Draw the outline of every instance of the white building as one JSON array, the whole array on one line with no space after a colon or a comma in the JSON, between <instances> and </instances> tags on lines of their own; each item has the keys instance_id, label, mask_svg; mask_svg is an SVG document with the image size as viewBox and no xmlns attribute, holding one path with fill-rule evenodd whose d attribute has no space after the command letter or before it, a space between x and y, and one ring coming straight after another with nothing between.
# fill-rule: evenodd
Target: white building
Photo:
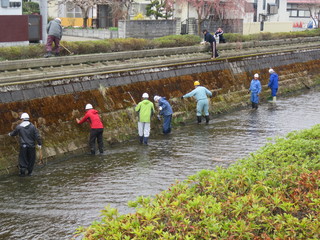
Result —
<instances>
[{"instance_id":1,"label":"white building","mask_svg":"<svg viewBox=\"0 0 320 240\"><path fill-rule=\"evenodd\" d=\"M300 28L307 28L309 23L311 23L311 26L315 27L319 24L318 23L320 16L320 0L287 0L288 4L287 5L287 10L289 14L289 18L295 27Z\"/></svg>"},{"instance_id":2,"label":"white building","mask_svg":"<svg viewBox=\"0 0 320 240\"><path fill-rule=\"evenodd\" d=\"M22 15L22 0L1 0L0 15Z\"/></svg>"}]
</instances>

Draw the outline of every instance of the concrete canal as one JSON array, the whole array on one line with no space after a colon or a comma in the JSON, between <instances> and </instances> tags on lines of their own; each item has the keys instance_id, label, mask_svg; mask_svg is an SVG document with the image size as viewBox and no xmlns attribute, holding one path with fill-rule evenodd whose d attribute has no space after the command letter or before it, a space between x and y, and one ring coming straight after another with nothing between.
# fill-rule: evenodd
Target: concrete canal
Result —
<instances>
[{"instance_id":1,"label":"concrete canal","mask_svg":"<svg viewBox=\"0 0 320 240\"><path fill-rule=\"evenodd\" d=\"M132 200L141 195L154 195L167 188L177 180L182 180L202 169L213 169L217 166L226 167L230 164L256 150L267 142L270 137L282 136L291 131L307 128L319 123L320 115L320 93L318 89L303 92L298 95L280 97L276 105L264 102L256 112L246 108L227 114L215 115L209 125L198 125L188 121L184 126L175 127L171 135L167 137L158 134L151 137L149 146L141 146L135 141L131 141L120 144L108 146L106 155L93 157L80 154L58 159L41 168L36 168L34 176L21 178L15 175L1 176L0 181L0 239L70 239L78 225L88 225L99 217L99 211L108 205L119 209L120 213L128 213L134 211L126 206L127 201Z\"/></svg>"}]
</instances>

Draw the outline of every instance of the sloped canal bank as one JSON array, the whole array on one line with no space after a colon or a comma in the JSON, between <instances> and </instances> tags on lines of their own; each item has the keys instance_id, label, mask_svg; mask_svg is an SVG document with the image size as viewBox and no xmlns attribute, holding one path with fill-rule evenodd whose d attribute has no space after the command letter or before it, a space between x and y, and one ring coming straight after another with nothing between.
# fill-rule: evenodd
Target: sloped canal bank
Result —
<instances>
[{"instance_id":1,"label":"sloped canal bank","mask_svg":"<svg viewBox=\"0 0 320 240\"><path fill-rule=\"evenodd\" d=\"M212 169L216 166L226 166L256 150L267 142L267 138L271 137L282 136L291 131L310 127L319 123L320 107L320 94L318 90L303 92L299 95L279 99L276 105L264 104L256 111L245 109L216 117L207 125L188 124L173 131L172 135L168 137L159 136L151 138L149 147L141 146L135 142L129 142L108 148L106 156L94 157L80 155L52 163L43 168L35 169L35 176L28 178L20 178L13 175L0 177L0 199L1 203L0 212L0 239L70 239L76 227L80 225L87 225L98 218L99 212L108 204L119 209L122 214L132 211L126 206L126 202L140 195L153 195L165 189L177 179L182 180L202 169Z\"/></svg>"}]
</instances>

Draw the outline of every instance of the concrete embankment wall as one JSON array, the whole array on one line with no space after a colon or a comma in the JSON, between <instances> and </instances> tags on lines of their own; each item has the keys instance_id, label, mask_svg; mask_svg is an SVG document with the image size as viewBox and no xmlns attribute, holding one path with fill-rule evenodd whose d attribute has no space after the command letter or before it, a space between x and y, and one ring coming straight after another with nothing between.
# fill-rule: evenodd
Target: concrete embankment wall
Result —
<instances>
[{"instance_id":1,"label":"concrete embankment wall","mask_svg":"<svg viewBox=\"0 0 320 240\"><path fill-rule=\"evenodd\" d=\"M2 173L15 169L19 149L17 139L6 136L19 122L19 115L23 112L28 112L31 116L31 120L39 129L44 141L43 154L46 159L61 154L79 149L86 149L89 130L88 124L77 125L74 118L83 116L85 103L91 103L100 112L105 126L104 136L106 144L131 138L136 135L136 125L137 117L132 108L134 104L131 98L130 93L136 102L140 101L143 92L148 92L151 98L155 95L166 96L172 104L174 111L180 113L174 118L175 122L183 121L194 117L195 101L191 100L180 101L179 97L193 89L193 80L199 80L205 86L214 92L215 96L211 101L211 115L232 108L246 105L250 99L247 90L254 73L260 73L262 85L267 85L269 76L268 71L269 67L273 67L280 76L280 96L285 92L299 89L316 84L320 77L320 49L309 50L247 56L180 64L126 71L108 72L104 74L83 76L76 76L47 81L37 81L26 84L9 85L0 87L1 96L0 140L0 168ZM160 133L159 125L154 118L152 135ZM266 99L270 92L266 86L263 87L262 101Z\"/></svg>"}]
</instances>

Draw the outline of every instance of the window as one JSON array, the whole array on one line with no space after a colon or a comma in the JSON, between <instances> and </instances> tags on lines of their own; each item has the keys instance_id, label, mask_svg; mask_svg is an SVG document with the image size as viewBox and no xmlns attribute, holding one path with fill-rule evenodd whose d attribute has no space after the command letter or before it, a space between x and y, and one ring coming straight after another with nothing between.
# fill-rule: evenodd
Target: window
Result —
<instances>
[{"instance_id":1,"label":"window","mask_svg":"<svg viewBox=\"0 0 320 240\"><path fill-rule=\"evenodd\" d=\"M291 10L290 13L290 17L297 17L298 15L298 11L296 10Z\"/></svg>"},{"instance_id":2,"label":"window","mask_svg":"<svg viewBox=\"0 0 320 240\"><path fill-rule=\"evenodd\" d=\"M74 6L74 4L70 2L67 2L66 5L66 17L71 18L80 18L82 17L81 8L77 6Z\"/></svg>"}]
</instances>

